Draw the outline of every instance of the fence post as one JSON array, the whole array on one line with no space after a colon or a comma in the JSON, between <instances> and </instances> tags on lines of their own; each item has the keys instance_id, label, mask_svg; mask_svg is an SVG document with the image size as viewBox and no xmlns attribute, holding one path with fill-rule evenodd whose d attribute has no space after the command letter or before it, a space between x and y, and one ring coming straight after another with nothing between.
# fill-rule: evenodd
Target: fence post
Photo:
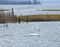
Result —
<instances>
[{"instance_id":1,"label":"fence post","mask_svg":"<svg viewBox=\"0 0 60 47\"><path fill-rule=\"evenodd\" d=\"M12 14L14 17L14 9L12 7Z\"/></svg>"},{"instance_id":2,"label":"fence post","mask_svg":"<svg viewBox=\"0 0 60 47\"><path fill-rule=\"evenodd\" d=\"M27 25L28 23L28 15L27 17Z\"/></svg>"},{"instance_id":3,"label":"fence post","mask_svg":"<svg viewBox=\"0 0 60 47\"><path fill-rule=\"evenodd\" d=\"M15 22L14 19L15 18L14 13L14 9L12 7L12 21Z\"/></svg>"}]
</instances>

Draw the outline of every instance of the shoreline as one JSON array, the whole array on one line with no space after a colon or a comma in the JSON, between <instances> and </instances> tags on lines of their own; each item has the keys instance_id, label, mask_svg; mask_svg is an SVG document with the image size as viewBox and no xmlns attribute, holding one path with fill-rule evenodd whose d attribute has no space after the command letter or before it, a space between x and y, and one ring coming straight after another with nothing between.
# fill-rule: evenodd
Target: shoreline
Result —
<instances>
[{"instance_id":1,"label":"shoreline","mask_svg":"<svg viewBox=\"0 0 60 47\"><path fill-rule=\"evenodd\" d=\"M6 16L1 16L0 19L0 23L16 23L16 22L20 23L21 21L26 22L42 22L55 21L60 21L60 14L40 14L42 15L38 14L40 15L31 15L19 16L8 16L4 17Z\"/></svg>"}]
</instances>

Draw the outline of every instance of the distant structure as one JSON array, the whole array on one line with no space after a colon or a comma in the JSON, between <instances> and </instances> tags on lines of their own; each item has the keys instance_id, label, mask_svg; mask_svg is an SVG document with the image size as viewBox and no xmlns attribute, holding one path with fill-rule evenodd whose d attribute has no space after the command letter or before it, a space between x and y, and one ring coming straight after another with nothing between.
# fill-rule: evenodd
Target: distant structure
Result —
<instances>
[{"instance_id":1,"label":"distant structure","mask_svg":"<svg viewBox=\"0 0 60 47\"><path fill-rule=\"evenodd\" d=\"M24 2L26 3L27 2L27 4L41 4L41 2L37 0L29 0Z\"/></svg>"},{"instance_id":2,"label":"distant structure","mask_svg":"<svg viewBox=\"0 0 60 47\"><path fill-rule=\"evenodd\" d=\"M37 4L37 0L34 0L34 4Z\"/></svg>"},{"instance_id":3,"label":"distant structure","mask_svg":"<svg viewBox=\"0 0 60 47\"><path fill-rule=\"evenodd\" d=\"M0 4L41 4L40 1L36 0L30 0L20 1L16 0L12 2L13 1L3 0L5 1L1 0L0 0ZM16 3L16 1L17 1L17 2Z\"/></svg>"},{"instance_id":4,"label":"distant structure","mask_svg":"<svg viewBox=\"0 0 60 47\"><path fill-rule=\"evenodd\" d=\"M31 0L29 0L28 3L31 4Z\"/></svg>"}]
</instances>

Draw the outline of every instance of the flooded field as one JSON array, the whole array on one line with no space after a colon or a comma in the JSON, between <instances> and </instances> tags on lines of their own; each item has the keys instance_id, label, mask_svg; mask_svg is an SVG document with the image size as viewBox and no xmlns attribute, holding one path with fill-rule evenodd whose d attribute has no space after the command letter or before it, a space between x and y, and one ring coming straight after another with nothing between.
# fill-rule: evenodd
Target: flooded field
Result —
<instances>
[{"instance_id":1,"label":"flooded field","mask_svg":"<svg viewBox=\"0 0 60 47\"><path fill-rule=\"evenodd\" d=\"M10 11L13 7L14 11L14 14L18 16L23 15L27 15L40 14L60 14L60 11L41 11L41 10L46 9L59 9L60 10L60 4L42 4L40 5L0 5L0 8L5 9L10 9Z\"/></svg>"},{"instance_id":2,"label":"flooded field","mask_svg":"<svg viewBox=\"0 0 60 47\"><path fill-rule=\"evenodd\" d=\"M8 28L7 26L6 28L4 24L0 24L0 47L60 47L60 22L28 22L28 25L26 22L23 22L19 23L6 23L8 24Z\"/></svg>"}]
</instances>

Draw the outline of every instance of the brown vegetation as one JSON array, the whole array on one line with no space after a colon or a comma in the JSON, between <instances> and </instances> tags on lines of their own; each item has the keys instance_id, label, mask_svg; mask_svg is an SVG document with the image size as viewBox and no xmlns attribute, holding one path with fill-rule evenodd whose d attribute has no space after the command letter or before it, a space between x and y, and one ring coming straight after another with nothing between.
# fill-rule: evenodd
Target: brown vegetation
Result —
<instances>
[{"instance_id":1,"label":"brown vegetation","mask_svg":"<svg viewBox=\"0 0 60 47\"><path fill-rule=\"evenodd\" d=\"M0 16L0 23L4 23L8 22L11 23L23 21L28 22L41 21L60 21L60 14L48 14L50 15L46 14L43 14L39 15L32 15L20 16Z\"/></svg>"},{"instance_id":2,"label":"brown vegetation","mask_svg":"<svg viewBox=\"0 0 60 47\"><path fill-rule=\"evenodd\" d=\"M41 14L39 15L30 15L22 16L18 16L18 20L20 18L21 21L60 21L60 14Z\"/></svg>"},{"instance_id":3,"label":"brown vegetation","mask_svg":"<svg viewBox=\"0 0 60 47\"><path fill-rule=\"evenodd\" d=\"M11 12L9 9L0 9L0 23L4 23L11 22L16 22L17 21L16 18L18 17L14 16L13 7Z\"/></svg>"}]
</instances>

